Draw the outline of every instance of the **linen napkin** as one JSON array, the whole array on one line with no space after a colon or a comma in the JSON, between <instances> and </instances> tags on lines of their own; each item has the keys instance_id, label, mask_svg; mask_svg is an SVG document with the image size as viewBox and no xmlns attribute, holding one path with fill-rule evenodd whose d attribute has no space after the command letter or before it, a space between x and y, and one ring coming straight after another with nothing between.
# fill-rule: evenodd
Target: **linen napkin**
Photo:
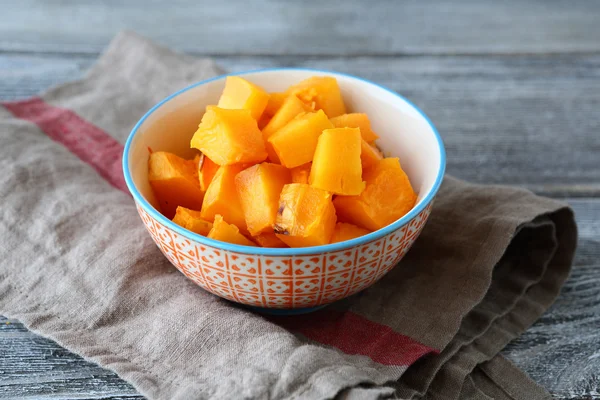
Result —
<instances>
[{"instance_id":1,"label":"linen napkin","mask_svg":"<svg viewBox=\"0 0 600 400\"><path fill-rule=\"evenodd\" d=\"M358 399L423 397L430 399L542 399L549 394L497 353L535 321L554 300L568 274L576 243L576 229L572 212L566 205L517 188L473 185L447 176L423 233L406 257L387 276L366 291L312 314L284 318L262 316L205 292L172 267L147 235L124 184L120 161L124 141L136 121L155 103L183 86L222 73L212 61L175 53L134 34L121 33L84 79L59 86L36 98L3 103L0 107L0 237L0 313L20 320L32 330L120 375L150 399Z\"/></svg>"}]
</instances>

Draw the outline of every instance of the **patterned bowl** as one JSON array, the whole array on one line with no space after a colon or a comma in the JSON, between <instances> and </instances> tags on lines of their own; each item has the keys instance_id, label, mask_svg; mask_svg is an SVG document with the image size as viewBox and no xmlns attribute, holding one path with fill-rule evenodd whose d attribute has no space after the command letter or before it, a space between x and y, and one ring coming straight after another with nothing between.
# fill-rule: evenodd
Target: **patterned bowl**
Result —
<instances>
[{"instance_id":1,"label":"patterned bowl","mask_svg":"<svg viewBox=\"0 0 600 400\"><path fill-rule=\"evenodd\" d=\"M430 213L431 205L443 178L445 166L445 153L442 141L434 126L422 112L396 93L360 78L328 71L292 68L251 71L238 74L272 92L282 91L290 85L314 75L336 76L349 110L368 113L374 130L381 136L377 144L385 153L399 158L418 196L417 204L408 214L386 227L362 237L334 244L304 248L257 248L216 241L183 229L162 215L154 206L156 202L147 179L148 149L169 151L190 158L194 155L189 146L190 138L198 125L206 105L216 103L224 86L225 75L194 84L164 99L145 114L133 129L125 145L123 167L126 183L135 200L141 218L152 238L171 263L187 277L206 290L229 300L247 305L269 309L305 309L325 305L365 289L381 278L400 261L419 235Z\"/></svg>"}]
</instances>

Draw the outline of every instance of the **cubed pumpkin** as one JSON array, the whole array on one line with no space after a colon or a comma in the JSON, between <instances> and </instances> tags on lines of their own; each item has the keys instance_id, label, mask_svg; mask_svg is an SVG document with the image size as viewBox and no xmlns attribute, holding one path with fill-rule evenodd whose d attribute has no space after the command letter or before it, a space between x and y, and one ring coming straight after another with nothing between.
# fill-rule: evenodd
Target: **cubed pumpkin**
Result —
<instances>
[{"instance_id":1,"label":"cubed pumpkin","mask_svg":"<svg viewBox=\"0 0 600 400\"><path fill-rule=\"evenodd\" d=\"M258 120L263 113L269 101L269 94L260 87L238 76L227 76L225 86L218 103L218 107L226 109L245 109L250 111L252 118Z\"/></svg>"},{"instance_id":2,"label":"cubed pumpkin","mask_svg":"<svg viewBox=\"0 0 600 400\"><path fill-rule=\"evenodd\" d=\"M284 186L280 196L279 207L274 229L278 238L291 247L307 247L328 244L332 236L336 221L336 212L332 202L332 196L329 192L304 184L292 183Z\"/></svg>"},{"instance_id":3,"label":"cubed pumpkin","mask_svg":"<svg viewBox=\"0 0 600 400\"><path fill-rule=\"evenodd\" d=\"M316 76L307 79L299 83L288 88L285 94L297 96L301 101L310 106L313 102L316 110L323 110L328 117L332 118L346 113L346 109L338 83L336 79L332 77L320 77Z\"/></svg>"},{"instance_id":4,"label":"cubed pumpkin","mask_svg":"<svg viewBox=\"0 0 600 400\"><path fill-rule=\"evenodd\" d=\"M205 191L207 190L209 185L213 178L219 168L219 166L207 157L205 155L201 155L200 161L198 164L198 171L200 188Z\"/></svg>"},{"instance_id":5,"label":"cubed pumpkin","mask_svg":"<svg viewBox=\"0 0 600 400\"><path fill-rule=\"evenodd\" d=\"M362 180L361 153L361 134L359 128L334 128L324 130L319 137L312 164L309 180L310 185L339 195L358 195L364 190L365 184Z\"/></svg>"},{"instance_id":6,"label":"cubed pumpkin","mask_svg":"<svg viewBox=\"0 0 600 400\"><path fill-rule=\"evenodd\" d=\"M371 231L362 228L352 224L347 223L337 222L332 236L331 243L335 243L353 239L371 233Z\"/></svg>"},{"instance_id":7,"label":"cubed pumpkin","mask_svg":"<svg viewBox=\"0 0 600 400\"><path fill-rule=\"evenodd\" d=\"M293 168L312 161L318 140L323 130L332 128L333 126L323 111L319 110L318 112L311 112L300 114L270 136L268 141L273 147L282 165L288 168Z\"/></svg>"},{"instance_id":8,"label":"cubed pumpkin","mask_svg":"<svg viewBox=\"0 0 600 400\"><path fill-rule=\"evenodd\" d=\"M335 128L341 128L346 127L355 128L359 128L361 132L362 138L368 142L372 142L380 137L376 133L372 131L370 121L366 113L347 113L330 119Z\"/></svg>"},{"instance_id":9,"label":"cubed pumpkin","mask_svg":"<svg viewBox=\"0 0 600 400\"><path fill-rule=\"evenodd\" d=\"M201 213L201 217L212 222L217 214L222 215L226 222L236 225L246 234L247 230L243 210L239 199L235 185L235 176L244 169L244 165L237 165L223 166L218 169L209 186L206 192L202 206Z\"/></svg>"},{"instance_id":10,"label":"cubed pumpkin","mask_svg":"<svg viewBox=\"0 0 600 400\"><path fill-rule=\"evenodd\" d=\"M309 184L309 177L312 163L307 163L294 168L290 169L292 183L300 183Z\"/></svg>"},{"instance_id":11,"label":"cubed pumpkin","mask_svg":"<svg viewBox=\"0 0 600 400\"><path fill-rule=\"evenodd\" d=\"M285 243L278 238L273 232L268 233L263 233L252 237L252 240L262 247L273 248L284 248L289 247Z\"/></svg>"},{"instance_id":12,"label":"cubed pumpkin","mask_svg":"<svg viewBox=\"0 0 600 400\"><path fill-rule=\"evenodd\" d=\"M198 210L201 208L204 195L204 191L200 187L198 180L197 167L197 162L194 160L186 160L168 152L152 152L149 157L148 164L148 179L159 206L160 210L167 218L171 219L175 214L178 206L183 206L189 208Z\"/></svg>"},{"instance_id":13,"label":"cubed pumpkin","mask_svg":"<svg viewBox=\"0 0 600 400\"><path fill-rule=\"evenodd\" d=\"M256 120L253 119L248 110L238 109L226 109L213 106L208 106L200 124L191 141L191 147L198 149L218 165L229 165L239 163L256 163L264 161L267 155L262 134L258 128Z\"/></svg>"},{"instance_id":14,"label":"cubed pumpkin","mask_svg":"<svg viewBox=\"0 0 600 400\"><path fill-rule=\"evenodd\" d=\"M247 227L250 234L254 236L266 232L273 232L273 225L276 219L280 196L283 186L291 182L290 173L288 169L280 165L268 163L262 163L251 167L238 173L235 179L235 184L237 192L243 211Z\"/></svg>"},{"instance_id":15,"label":"cubed pumpkin","mask_svg":"<svg viewBox=\"0 0 600 400\"><path fill-rule=\"evenodd\" d=\"M256 244L244 236L236 225L227 223L220 214L215 215L213 226L209 233L207 237L213 239L221 241L235 244L248 246L252 246L256 247Z\"/></svg>"},{"instance_id":16,"label":"cubed pumpkin","mask_svg":"<svg viewBox=\"0 0 600 400\"><path fill-rule=\"evenodd\" d=\"M270 96L263 114L264 115L272 117L279 109L287 96L284 92L274 92L269 94Z\"/></svg>"},{"instance_id":17,"label":"cubed pumpkin","mask_svg":"<svg viewBox=\"0 0 600 400\"><path fill-rule=\"evenodd\" d=\"M182 227L198 234L206 236L212 228L212 223L202 218L200 211L192 210L184 207L178 206L175 215L172 221Z\"/></svg>"},{"instance_id":18,"label":"cubed pumpkin","mask_svg":"<svg viewBox=\"0 0 600 400\"><path fill-rule=\"evenodd\" d=\"M363 170L372 166L384 158L382 154L378 148L373 145L362 139L361 144L361 162Z\"/></svg>"},{"instance_id":19,"label":"cubed pumpkin","mask_svg":"<svg viewBox=\"0 0 600 400\"><path fill-rule=\"evenodd\" d=\"M363 178L367 184L365 189L359 196L337 196L333 202L340 221L354 224L360 227L374 231L386 226L405 215L415 204L417 197L407 176L402 169L397 158L385 158L364 171Z\"/></svg>"}]
</instances>

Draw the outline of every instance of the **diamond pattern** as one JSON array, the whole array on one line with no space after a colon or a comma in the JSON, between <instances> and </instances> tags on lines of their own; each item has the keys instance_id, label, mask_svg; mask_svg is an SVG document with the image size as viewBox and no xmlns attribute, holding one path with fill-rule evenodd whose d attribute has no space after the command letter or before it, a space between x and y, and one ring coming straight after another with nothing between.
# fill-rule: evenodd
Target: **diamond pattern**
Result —
<instances>
[{"instance_id":1,"label":"diamond pattern","mask_svg":"<svg viewBox=\"0 0 600 400\"><path fill-rule=\"evenodd\" d=\"M349 249L317 255L295 256L287 257L243 254L227 251L196 242L162 225L155 220L138 205L138 212L149 233L167 259L191 280L208 291L227 299L249 305L276 308L310 307L333 302L365 289L383 276L403 258L421 232L431 211L431 202L421 213L399 229L378 240Z\"/></svg>"}]
</instances>

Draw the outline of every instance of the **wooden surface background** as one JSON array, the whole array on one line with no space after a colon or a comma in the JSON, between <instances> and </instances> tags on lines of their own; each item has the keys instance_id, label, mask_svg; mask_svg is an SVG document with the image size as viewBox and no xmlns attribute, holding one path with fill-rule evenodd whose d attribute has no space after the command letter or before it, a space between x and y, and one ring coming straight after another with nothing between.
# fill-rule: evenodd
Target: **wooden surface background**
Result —
<instances>
[{"instance_id":1,"label":"wooden surface background","mask_svg":"<svg viewBox=\"0 0 600 400\"><path fill-rule=\"evenodd\" d=\"M82 76L116 32L126 27L190 54L213 56L222 67L231 71L278 66L303 66L336 70L358 75L394 89L412 100L430 116L444 138L448 154L448 173L474 182L520 185L544 195L566 200L574 208L581 235L573 272L556 303L525 335L511 343L503 353L549 390L556 399L600 399L600 1L587 0L571 1L413 1L305 0L301 2L267 1L98 1L84 4L63 0L0 0L0 100L28 97L56 84ZM54 343L28 331L18 321L0 318L0 399L141 399L134 389L112 373L87 362Z\"/></svg>"}]
</instances>

